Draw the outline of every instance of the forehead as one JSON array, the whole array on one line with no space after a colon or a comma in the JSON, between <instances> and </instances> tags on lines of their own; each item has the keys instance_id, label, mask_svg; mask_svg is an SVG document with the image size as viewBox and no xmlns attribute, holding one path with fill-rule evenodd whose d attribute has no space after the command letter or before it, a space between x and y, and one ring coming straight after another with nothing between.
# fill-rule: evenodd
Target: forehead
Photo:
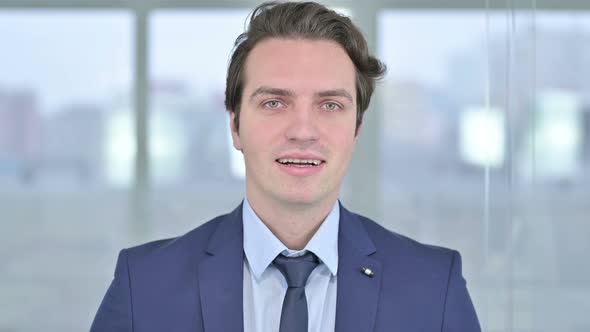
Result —
<instances>
[{"instance_id":1,"label":"forehead","mask_svg":"<svg viewBox=\"0 0 590 332\"><path fill-rule=\"evenodd\" d=\"M251 51L246 61L245 70L245 90L252 90L262 85L296 90L305 89L346 89L353 93L355 84L355 67L345 50L336 42L327 40L293 39L269 38L258 43Z\"/></svg>"}]
</instances>

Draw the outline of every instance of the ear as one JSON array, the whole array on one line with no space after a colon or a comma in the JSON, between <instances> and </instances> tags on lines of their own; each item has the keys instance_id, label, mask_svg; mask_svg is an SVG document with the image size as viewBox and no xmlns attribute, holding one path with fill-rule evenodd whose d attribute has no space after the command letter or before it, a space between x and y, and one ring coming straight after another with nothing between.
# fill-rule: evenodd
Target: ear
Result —
<instances>
[{"instance_id":1,"label":"ear","mask_svg":"<svg viewBox=\"0 0 590 332\"><path fill-rule=\"evenodd\" d=\"M242 147L241 142L239 135L238 130L235 125L235 112L231 110L228 110L229 118L229 123L231 131L233 145L236 150L241 151L242 151Z\"/></svg>"}]
</instances>

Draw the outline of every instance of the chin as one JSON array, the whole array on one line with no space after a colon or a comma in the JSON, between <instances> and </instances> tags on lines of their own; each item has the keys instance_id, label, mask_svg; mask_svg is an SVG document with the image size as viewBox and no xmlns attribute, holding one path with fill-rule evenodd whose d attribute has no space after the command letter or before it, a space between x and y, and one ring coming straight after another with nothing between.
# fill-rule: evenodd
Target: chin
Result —
<instances>
[{"instance_id":1,"label":"chin","mask_svg":"<svg viewBox=\"0 0 590 332\"><path fill-rule=\"evenodd\" d=\"M288 204L301 205L312 205L320 202L327 197L325 195L321 195L317 193L301 192L292 193L283 193L278 195L279 199L284 202Z\"/></svg>"}]
</instances>

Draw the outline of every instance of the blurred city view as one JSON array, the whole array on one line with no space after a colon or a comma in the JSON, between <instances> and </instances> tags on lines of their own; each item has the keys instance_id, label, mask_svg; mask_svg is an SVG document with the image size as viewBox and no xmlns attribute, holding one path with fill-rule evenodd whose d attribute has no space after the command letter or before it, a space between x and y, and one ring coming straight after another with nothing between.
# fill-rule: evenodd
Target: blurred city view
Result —
<instances>
[{"instance_id":1,"label":"blurred city view","mask_svg":"<svg viewBox=\"0 0 590 332\"><path fill-rule=\"evenodd\" d=\"M590 264L582 263L590 250L588 212L590 173L590 85L583 77L589 73L590 48L580 42L590 40L590 26L587 14L537 12L534 22L530 12L515 12L512 27L510 13L434 13L389 11L381 14L379 48L391 69L381 98L382 178L383 221L395 220L391 228L426 242L458 248L467 262L463 267L485 331L587 331L590 327L585 313L589 307ZM409 58L424 64L423 68L406 66ZM441 30L454 37L436 40ZM486 47L486 25L489 43Z\"/></svg>"},{"instance_id":2,"label":"blurred city view","mask_svg":"<svg viewBox=\"0 0 590 332\"><path fill-rule=\"evenodd\" d=\"M0 203L0 331L75 331L87 329L113 274L117 252L122 248L155 239L179 235L215 216L229 211L242 200L244 171L240 154L231 146L228 119L223 103L226 67L235 37L242 31L249 10L156 10L148 16L148 125L147 132L149 191L137 193L137 111L134 104L134 16L126 10L0 10ZM378 161L380 169L379 211L359 211L380 216L382 225L423 242L459 249L463 258L463 270L485 331L590 331L590 265L586 256L590 251L590 189L590 52L590 12L448 10L400 11L389 9L377 13L375 50L388 66L389 73L378 89L370 115L378 124ZM343 188L344 204L355 188ZM145 201L138 203L138 195L145 195ZM354 16L355 8L346 9Z\"/></svg>"}]
</instances>

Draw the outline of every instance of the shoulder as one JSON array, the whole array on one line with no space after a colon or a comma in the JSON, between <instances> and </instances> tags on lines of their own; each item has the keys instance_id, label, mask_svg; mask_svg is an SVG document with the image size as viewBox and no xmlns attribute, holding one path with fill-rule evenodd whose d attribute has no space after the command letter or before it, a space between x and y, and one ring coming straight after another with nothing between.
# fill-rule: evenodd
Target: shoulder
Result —
<instances>
[{"instance_id":1,"label":"shoulder","mask_svg":"<svg viewBox=\"0 0 590 332\"><path fill-rule=\"evenodd\" d=\"M210 220L182 235L176 237L152 241L131 247L126 249L129 255L142 256L156 254L160 252L173 251L188 246L186 245L195 246L197 250L201 245L205 245L207 240L217 228L220 222L222 222L226 215L220 215Z\"/></svg>"},{"instance_id":2,"label":"shoulder","mask_svg":"<svg viewBox=\"0 0 590 332\"><path fill-rule=\"evenodd\" d=\"M461 258L456 250L434 245L425 244L406 236L387 229L378 223L366 217L356 214L350 213L359 220L375 245L376 250L375 255L385 261L412 267L421 270L435 270L448 271L455 261Z\"/></svg>"},{"instance_id":3,"label":"shoulder","mask_svg":"<svg viewBox=\"0 0 590 332\"><path fill-rule=\"evenodd\" d=\"M381 270L380 306L382 312L389 313L381 316L381 325L394 326L402 321L407 331L409 324L418 324L415 329L438 330L451 331L481 331L461 270L461 257L456 250L422 243L403 235L389 230L368 218L351 213L350 217L355 220L367 234L374 247L374 252L369 256L380 264Z\"/></svg>"},{"instance_id":4,"label":"shoulder","mask_svg":"<svg viewBox=\"0 0 590 332\"><path fill-rule=\"evenodd\" d=\"M124 256L130 269L157 273L163 270L176 270L179 268L188 268L193 266L207 256L207 250L210 238L222 224L231 222L231 213L218 216L210 220L181 236L149 242L122 250L121 256Z\"/></svg>"}]
</instances>

